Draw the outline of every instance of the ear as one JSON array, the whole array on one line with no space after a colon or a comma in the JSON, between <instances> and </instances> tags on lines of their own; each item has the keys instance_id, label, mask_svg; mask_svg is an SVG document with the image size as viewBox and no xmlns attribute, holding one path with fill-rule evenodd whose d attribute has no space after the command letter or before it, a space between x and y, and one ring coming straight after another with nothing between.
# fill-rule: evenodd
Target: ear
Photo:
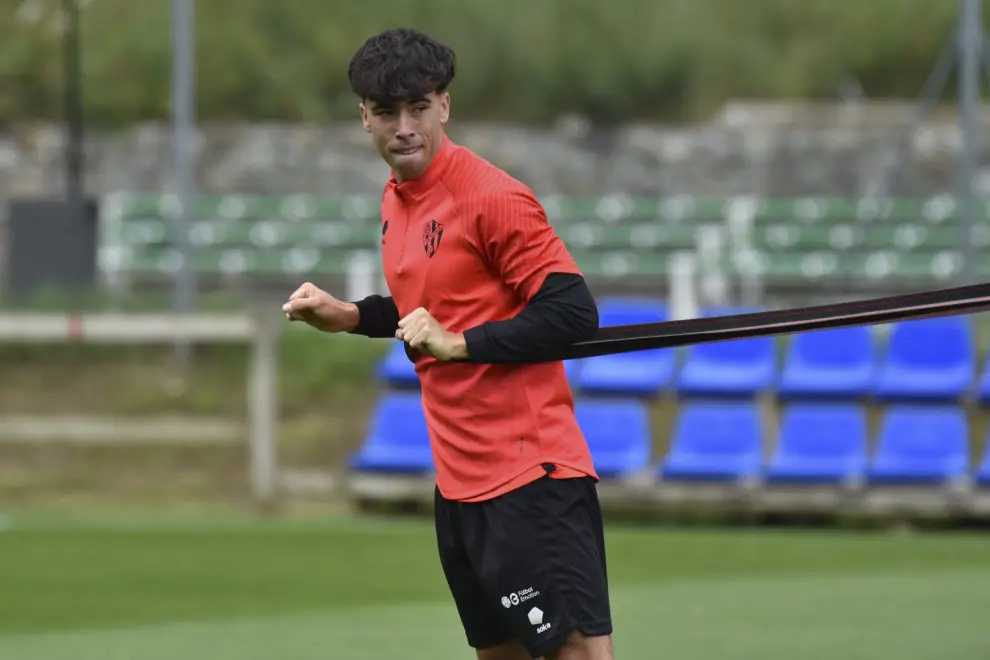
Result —
<instances>
[{"instance_id":1,"label":"ear","mask_svg":"<svg viewBox=\"0 0 990 660\"><path fill-rule=\"evenodd\" d=\"M359 110L362 121L363 127L366 132L370 132L371 128L369 118L370 114L363 101L359 105Z\"/></svg>"},{"instance_id":2,"label":"ear","mask_svg":"<svg viewBox=\"0 0 990 660\"><path fill-rule=\"evenodd\" d=\"M445 91L440 97L440 119L442 124L446 124L448 122L450 114L450 93Z\"/></svg>"}]
</instances>

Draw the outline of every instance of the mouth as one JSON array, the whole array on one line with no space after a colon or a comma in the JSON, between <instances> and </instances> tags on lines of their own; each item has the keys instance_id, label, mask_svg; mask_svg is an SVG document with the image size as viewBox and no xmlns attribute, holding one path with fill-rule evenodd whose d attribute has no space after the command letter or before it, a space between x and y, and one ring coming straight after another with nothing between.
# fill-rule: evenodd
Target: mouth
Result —
<instances>
[{"instance_id":1,"label":"mouth","mask_svg":"<svg viewBox=\"0 0 990 660\"><path fill-rule=\"evenodd\" d=\"M394 155L405 156L411 155L417 153L421 147L417 146L409 146L411 147L397 148L391 150Z\"/></svg>"}]
</instances>

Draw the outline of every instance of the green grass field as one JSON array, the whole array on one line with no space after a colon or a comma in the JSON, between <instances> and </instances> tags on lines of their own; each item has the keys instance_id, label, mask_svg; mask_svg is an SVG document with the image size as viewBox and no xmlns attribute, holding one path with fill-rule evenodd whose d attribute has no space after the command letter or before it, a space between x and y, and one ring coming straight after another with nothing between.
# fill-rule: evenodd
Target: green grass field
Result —
<instances>
[{"instance_id":1,"label":"green grass field","mask_svg":"<svg viewBox=\"0 0 990 660\"><path fill-rule=\"evenodd\" d=\"M0 658L14 660L308 660L339 658L471 659L441 576L429 521L358 520L345 518L261 522L241 519L177 521L141 519L69 520L35 516L7 518L0 539ZM639 529L611 525L608 535L618 659L743 660L979 660L990 657L990 537L958 533L894 535L874 532L666 529Z\"/></svg>"}]
</instances>

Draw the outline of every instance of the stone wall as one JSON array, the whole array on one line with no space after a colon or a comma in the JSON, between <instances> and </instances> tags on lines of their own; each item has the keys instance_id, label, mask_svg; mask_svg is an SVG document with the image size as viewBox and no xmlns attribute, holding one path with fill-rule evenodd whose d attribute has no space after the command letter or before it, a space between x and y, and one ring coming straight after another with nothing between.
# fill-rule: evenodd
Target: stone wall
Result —
<instances>
[{"instance_id":1,"label":"stone wall","mask_svg":"<svg viewBox=\"0 0 990 660\"><path fill-rule=\"evenodd\" d=\"M617 192L652 195L683 194L714 195L859 195L882 179L883 167L911 122L914 103L850 106L800 104L732 104L706 124L687 126L631 125L613 129L587 126L580 118L568 117L547 128L452 122L450 135L530 184L540 194L593 194ZM388 173L356 119L352 122L317 126L253 124L201 126L197 139L197 184L202 192L358 194L378 194ZM152 123L114 132L89 132L87 143L87 188L95 194L121 190L156 192L171 190L173 169L170 126ZM0 197L57 193L63 185L63 135L59 126L31 126L0 133ZM908 162L892 191L898 194L923 195L954 191L953 178L961 142L955 116L951 110L932 117L911 140ZM981 194L990 194L990 172L984 147L977 184ZM983 116L980 129L987 135L990 116Z\"/></svg>"}]
</instances>

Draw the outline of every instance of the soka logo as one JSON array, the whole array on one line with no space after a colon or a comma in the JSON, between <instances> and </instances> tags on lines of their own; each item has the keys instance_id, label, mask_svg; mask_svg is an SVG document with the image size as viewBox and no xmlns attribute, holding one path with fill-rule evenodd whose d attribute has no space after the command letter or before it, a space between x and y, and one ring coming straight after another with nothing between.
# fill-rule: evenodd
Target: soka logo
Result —
<instances>
[{"instance_id":1,"label":"soka logo","mask_svg":"<svg viewBox=\"0 0 990 660\"><path fill-rule=\"evenodd\" d=\"M549 622L543 623L544 614L543 611L535 607L528 612L528 618L531 624L538 627L536 633L541 633L545 632L551 628L551 624Z\"/></svg>"}]
</instances>

